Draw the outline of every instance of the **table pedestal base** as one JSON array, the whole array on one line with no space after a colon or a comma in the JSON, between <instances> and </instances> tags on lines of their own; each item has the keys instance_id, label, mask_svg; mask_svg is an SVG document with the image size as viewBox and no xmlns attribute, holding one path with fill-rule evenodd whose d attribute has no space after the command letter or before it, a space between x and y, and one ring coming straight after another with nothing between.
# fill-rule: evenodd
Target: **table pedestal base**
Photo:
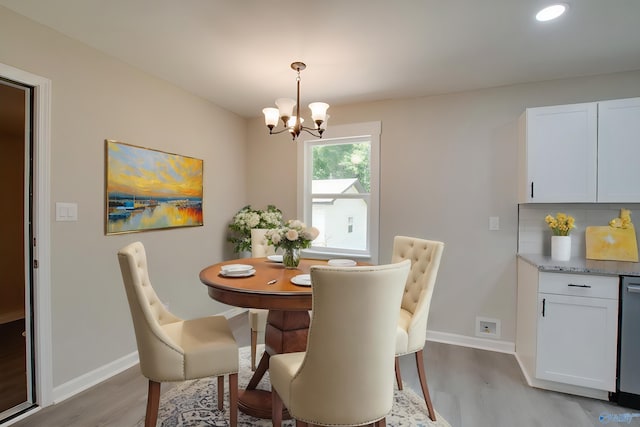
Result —
<instances>
[{"instance_id":1,"label":"table pedestal base","mask_svg":"<svg viewBox=\"0 0 640 427\"><path fill-rule=\"evenodd\" d=\"M252 390L240 391L238 405L239 410L246 414L257 418L268 419L272 418L271 408L272 406L272 395L270 391L258 389L254 389ZM289 419L291 418L286 408L283 408L283 420Z\"/></svg>"},{"instance_id":2,"label":"table pedestal base","mask_svg":"<svg viewBox=\"0 0 640 427\"><path fill-rule=\"evenodd\" d=\"M265 332L265 351L245 391L239 393L238 406L243 413L259 418L270 419L272 398L270 391L255 389L269 367L269 360L271 355L283 353L305 351L310 320L308 311L283 311L269 310ZM290 419L289 411L283 409L283 419Z\"/></svg>"}]
</instances>

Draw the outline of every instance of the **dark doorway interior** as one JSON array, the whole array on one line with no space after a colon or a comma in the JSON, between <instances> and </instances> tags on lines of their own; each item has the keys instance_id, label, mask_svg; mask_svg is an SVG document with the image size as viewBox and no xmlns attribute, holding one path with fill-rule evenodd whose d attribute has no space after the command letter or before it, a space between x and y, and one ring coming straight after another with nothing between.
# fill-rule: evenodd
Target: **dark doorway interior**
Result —
<instances>
[{"instance_id":1,"label":"dark doorway interior","mask_svg":"<svg viewBox=\"0 0 640 427\"><path fill-rule=\"evenodd\" d=\"M30 149L25 131L27 127L27 96L29 89L0 81L0 175L2 208L0 212L0 268L2 275L0 282L0 419L13 408L29 401L28 379L27 358L27 329L31 323L27 320L26 276L26 264L25 245L29 214L29 201L25 203L29 179L28 174L30 169L26 161Z\"/></svg>"}]
</instances>

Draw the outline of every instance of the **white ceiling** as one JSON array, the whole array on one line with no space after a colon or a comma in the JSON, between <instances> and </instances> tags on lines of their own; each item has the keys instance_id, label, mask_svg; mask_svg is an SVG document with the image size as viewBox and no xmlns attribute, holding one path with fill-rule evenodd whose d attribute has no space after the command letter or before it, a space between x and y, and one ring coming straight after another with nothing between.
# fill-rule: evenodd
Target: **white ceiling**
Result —
<instances>
[{"instance_id":1,"label":"white ceiling","mask_svg":"<svg viewBox=\"0 0 640 427\"><path fill-rule=\"evenodd\" d=\"M552 0L324 0L0 0L0 4L170 82L245 117L256 117L278 97L295 97L295 72L288 67L292 61L301 60L308 66L302 73L301 105L323 100L333 105L396 98L424 96L511 84L640 69L640 0L569 0L569 12L555 22L539 23L534 20L535 11Z\"/></svg>"}]
</instances>

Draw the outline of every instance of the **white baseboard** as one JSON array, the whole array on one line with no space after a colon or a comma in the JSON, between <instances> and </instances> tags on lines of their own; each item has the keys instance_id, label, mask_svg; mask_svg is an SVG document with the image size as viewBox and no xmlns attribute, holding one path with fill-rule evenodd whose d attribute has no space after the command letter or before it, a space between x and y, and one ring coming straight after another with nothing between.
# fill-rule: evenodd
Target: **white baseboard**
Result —
<instances>
[{"instance_id":1,"label":"white baseboard","mask_svg":"<svg viewBox=\"0 0 640 427\"><path fill-rule=\"evenodd\" d=\"M443 332L428 330L426 337L427 341L431 341L486 350L504 353L513 354L515 353L515 343L513 342L488 339L455 334Z\"/></svg>"},{"instance_id":2,"label":"white baseboard","mask_svg":"<svg viewBox=\"0 0 640 427\"><path fill-rule=\"evenodd\" d=\"M54 388L53 391L53 403L57 404L91 387L100 383L125 370L137 364L139 360L137 350L114 361L85 374L84 374Z\"/></svg>"},{"instance_id":3,"label":"white baseboard","mask_svg":"<svg viewBox=\"0 0 640 427\"><path fill-rule=\"evenodd\" d=\"M516 352L515 356L520 368L527 383L531 387L554 391L573 395L577 395L601 400L608 401L609 397L609 392L604 390L598 390L585 387L559 383L551 381L541 380L531 377L517 353Z\"/></svg>"},{"instance_id":4,"label":"white baseboard","mask_svg":"<svg viewBox=\"0 0 640 427\"><path fill-rule=\"evenodd\" d=\"M56 404L106 380L119 373L135 365L139 362L137 350L114 361L85 374L84 374L54 388L53 391L53 403ZM219 314L228 319L244 312L245 308L235 307Z\"/></svg>"},{"instance_id":5,"label":"white baseboard","mask_svg":"<svg viewBox=\"0 0 640 427\"><path fill-rule=\"evenodd\" d=\"M71 397L93 386L98 384L131 367L138 363L138 351L132 353L58 386L53 388L53 402L58 403ZM427 340L468 347L499 352L513 354L515 351L515 344L512 342L493 340L435 331L427 331ZM227 318L231 318L244 312L245 308L234 307L220 314Z\"/></svg>"}]
</instances>

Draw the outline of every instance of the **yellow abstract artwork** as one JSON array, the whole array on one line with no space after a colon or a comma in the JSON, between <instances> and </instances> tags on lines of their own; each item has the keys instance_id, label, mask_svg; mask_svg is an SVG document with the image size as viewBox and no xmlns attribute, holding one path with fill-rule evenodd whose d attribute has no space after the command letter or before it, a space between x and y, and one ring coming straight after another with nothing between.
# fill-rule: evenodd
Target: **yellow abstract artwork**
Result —
<instances>
[{"instance_id":1,"label":"yellow abstract artwork","mask_svg":"<svg viewBox=\"0 0 640 427\"><path fill-rule=\"evenodd\" d=\"M179 227L203 226L202 202L203 198L203 160L131 145L111 140L106 140L106 235Z\"/></svg>"},{"instance_id":2,"label":"yellow abstract artwork","mask_svg":"<svg viewBox=\"0 0 640 427\"><path fill-rule=\"evenodd\" d=\"M586 227L585 238L586 242L586 258L596 260L629 261L638 262L638 250L635 230L632 224L626 228L617 228L609 226L592 226Z\"/></svg>"}]
</instances>

